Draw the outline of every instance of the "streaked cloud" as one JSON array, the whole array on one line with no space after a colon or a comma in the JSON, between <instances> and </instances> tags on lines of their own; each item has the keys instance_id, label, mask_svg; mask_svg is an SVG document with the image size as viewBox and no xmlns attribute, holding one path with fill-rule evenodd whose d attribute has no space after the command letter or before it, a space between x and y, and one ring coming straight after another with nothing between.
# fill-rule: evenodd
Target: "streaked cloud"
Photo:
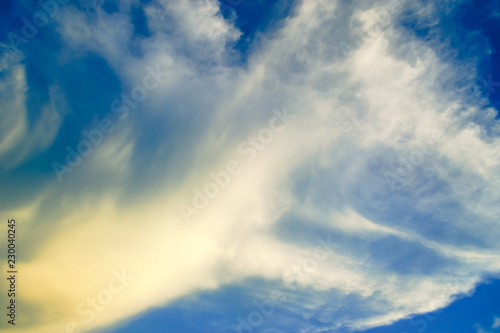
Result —
<instances>
[{"instance_id":1,"label":"streaked cloud","mask_svg":"<svg viewBox=\"0 0 500 333\"><path fill-rule=\"evenodd\" d=\"M223 17L216 1L197 0L193 1L154 1L143 6L149 35L138 36L131 21L132 0L116 4L116 11L67 4L55 19L62 46L56 57L65 64L90 55L103 58L119 79L125 94L143 81L145 68L160 64L167 74L163 83L121 122L111 106L105 116L113 119L116 129L60 184L55 174L31 204L19 205L8 212L19 219L22 240L30 245L23 261L20 299L32 321L19 332L60 332L68 322L76 322L85 330L106 327L203 290L215 290L252 279L267 281L250 292L257 298L266 298L278 285L288 301L280 306L288 315L311 320L293 324L298 329L316 332L343 328L362 329L388 324L411 315L433 311L449 304L458 294L471 292L484 276L500 272L499 224L500 208L500 147L497 111L471 90L478 76L473 58L458 64L447 60L431 42L426 43L400 24L410 15L421 26L432 26L441 13L437 5L403 1L377 1L370 3L319 0L298 2L275 35L265 36L244 65L236 65L233 46L242 35L232 20ZM4 74L0 81L4 119L0 145L0 155L10 169L51 146L64 122L64 94L54 85L37 121L29 127L26 106L27 81L24 66L20 63L2 67ZM193 201L193 190L213 181L210 174L222 170L233 160L241 162L242 171L186 224L178 205ZM76 313L79 304L108 286L113 271L124 267L135 279L89 323ZM238 148L266 127L280 109L296 117L262 149L255 147L256 157L247 164ZM335 246L330 259L316 262L318 268L304 271L304 262L315 255L318 237L327 237ZM399 174L412 180L396 190L388 185L386 174ZM299 272L291 289L284 274L290 270ZM104 116L97 115L82 128L93 128ZM232 317L222 329L234 329L238 319ZM451 82L463 82L461 90Z\"/></svg>"}]
</instances>

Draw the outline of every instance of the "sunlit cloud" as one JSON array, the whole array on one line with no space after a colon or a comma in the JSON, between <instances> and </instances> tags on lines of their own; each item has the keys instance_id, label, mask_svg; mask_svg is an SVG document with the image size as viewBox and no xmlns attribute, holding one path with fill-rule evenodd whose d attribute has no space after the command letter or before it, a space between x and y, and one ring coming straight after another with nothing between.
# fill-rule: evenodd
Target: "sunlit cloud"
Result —
<instances>
[{"instance_id":1,"label":"sunlit cloud","mask_svg":"<svg viewBox=\"0 0 500 333\"><path fill-rule=\"evenodd\" d=\"M54 19L54 30L62 44L54 56L61 65L89 57L101 59L112 71L122 91L107 97L104 110L80 124L72 141L60 134L73 114L63 88L53 84L36 120L31 120L25 99L29 88L24 62L8 63L9 52L0 61L1 114L0 165L12 169L52 148L48 167L51 171L31 202L21 202L5 211L19 220L19 236L27 246L19 266L20 310L31 318L18 332L61 332L68 327L78 327L83 331L104 328L202 291L213 291L254 278L266 281L251 296L267 300L278 285L287 302L275 302L291 316L312 318L315 324L301 322L295 327L312 332L348 328L359 330L389 324L410 315L434 311L451 303L460 294L468 294L484 277L500 273L499 221L500 211L500 146L497 110L473 92L478 78L472 58L456 64L400 24L410 12L417 24L432 26L441 14L437 6L404 1L351 2L322 0L298 2L276 32L263 38L243 66L237 62L234 46L243 34L232 19L224 16L216 1L155 1L142 5L148 31L138 32L130 13L140 2L124 1L107 10L103 3L91 6L67 4ZM131 277L118 292L116 280L123 270ZM235 329L239 320L232 318L217 330ZM91 152L78 151L83 141L91 143ZM329 254L327 260L318 259L319 245ZM337 304L348 304L349 313L343 313ZM157 80L154 90L145 86ZM152 72L160 67L161 79ZM461 89L449 82L462 82ZM496 317L493 328L500 326Z\"/></svg>"}]
</instances>

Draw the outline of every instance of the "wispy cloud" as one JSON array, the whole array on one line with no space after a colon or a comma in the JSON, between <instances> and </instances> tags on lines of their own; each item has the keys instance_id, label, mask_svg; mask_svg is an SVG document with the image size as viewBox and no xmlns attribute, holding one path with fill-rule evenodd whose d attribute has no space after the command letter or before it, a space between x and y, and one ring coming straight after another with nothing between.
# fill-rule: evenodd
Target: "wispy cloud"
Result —
<instances>
[{"instance_id":1,"label":"wispy cloud","mask_svg":"<svg viewBox=\"0 0 500 333\"><path fill-rule=\"evenodd\" d=\"M0 69L2 75L0 79L0 102L2 106L0 113L2 120L0 127L0 151L1 165L6 168L12 168L28 158L38 154L51 146L60 128L67 109L64 96L58 86L52 86L49 90L49 101L44 105L40 106L39 114L37 118L30 117L28 110L27 97L28 86L26 80L26 68L15 55L15 51L10 48L6 47L0 57L0 63L4 64Z\"/></svg>"},{"instance_id":2,"label":"wispy cloud","mask_svg":"<svg viewBox=\"0 0 500 333\"><path fill-rule=\"evenodd\" d=\"M396 23L407 10L425 25L439 17L438 9L415 2L300 1L278 32L265 38L243 66L234 66L231 47L241 34L232 21L223 18L216 1L197 0L193 1L153 1L143 7L151 37L136 37L129 12L134 1L121 2L113 13L98 6L88 11L76 6L66 5L56 19L61 40L60 61L67 63L90 54L105 59L127 93L144 79L144 68L161 63L166 74L164 82L145 99L90 157L61 184L54 175L34 203L8 212L25 217L22 239L31 244L23 264L23 292L19 300L28 305L34 323L20 332L60 332L66 322L74 320L77 305L108 283L110 267L127 267L135 278L125 291L84 329L106 326L200 290L212 290L256 276L271 283L260 291L267 296L288 270L314 255L316 237L331 234L336 253L296 281L297 290L287 291L286 311L298 317L316 319L295 326L313 332L345 326L358 329L387 324L412 314L433 311L450 303L456 294L470 292L483 275L500 271L500 256L498 218L500 211L500 148L498 120L489 120L490 131L470 120L485 110L496 115L496 110L478 107L482 97L459 92L444 83L460 81L471 87L477 85L473 62L446 63L433 47ZM16 163L51 145L63 121L56 86L40 119L28 134L25 106L26 81L22 64L8 68L0 83L11 95L4 97L6 119L12 119L2 132L0 155L16 154ZM273 110L286 110L298 120L278 135L208 205L184 223L178 205L193 201L193 189L206 187L214 170L225 170L230 161L242 159L236 147L270 123L275 115ZM408 174L412 181L395 192L384 177L403 168L401 158L415 162ZM414 153L423 147L429 151L421 162ZM351 46L348 53L335 47L340 40ZM348 304L349 313L342 312L336 304ZM381 16L389 23L374 29Z\"/></svg>"},{"instance_id":3,"label":"wispy cloud","mask_svg":"<svg viewBox=\"0 0 500 333\"><path fill-rule=\"evenodd\" d=\"M496 316L494 316L494 322L492 326L493 329L499 328L500 326L500 318Z\"/></svg>"}]
</instances>

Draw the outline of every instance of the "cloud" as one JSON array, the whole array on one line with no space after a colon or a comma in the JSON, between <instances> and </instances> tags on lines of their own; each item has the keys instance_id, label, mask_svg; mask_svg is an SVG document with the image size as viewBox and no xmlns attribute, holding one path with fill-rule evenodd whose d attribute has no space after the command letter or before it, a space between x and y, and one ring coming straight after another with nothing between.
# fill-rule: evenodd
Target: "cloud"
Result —
<instances>
[{"instance_id":1,"label":"cloud","mask_svg":"<svg viewBox=\"0 0 500 333\"><path fill-rule=\"evenodd\" d=\"M5 168L11 169L30 157L35 156L50 147L58 133L66 110L65 99L58 86L54 85L49 90L48 103L40 107L38 119L31 119L27 107L27 96L28 86L25 67L19 63L19 58L13 50L6 48L0 59L2 76L0 80L0 87L2 92L0 96L2 124L0 130L0 156L2 160L1 164Z\"/></svg>"},{"instance_id":2,"label":"cloud","mask_svg":"<svg viewBox=\"0 0 500 333\"><path fill-rule=\"evenodd\" d=\"M492 326L493 329L499 328L500 326L500 318L496 316L494 316L494 322Z\"/></svg>"},{"instance_id":3,"label":"cloud","mask_svg":"<svg viewBox=\"0 0 500 333\"><path fill-rule=\"evenodd\" d=\"M284 286L283 274L314 254L317 236L330 235L337 246L331 260L318 263L318 269L296 279L298 290L291 290L286 309L290 314L317 319L317 325L301 322L296 326L314 331L347 326L358 329L387 324L415 313L429 312L449 304L457 294L470 292L484 275L500 271L498 237L500 145L497 120L489 120L490 132L473 120L482 112L480 97L467 95L443 84L460 80L474 86L473 63L457 65L444 62L432 47L392 22L381 28L376 25L378 17L403 6L420 13L423 22L436 20L439 13L419 2L359 4L327 1L301 2L276 34L264 40L242 68L226 62L231 52L228 46L241 35L219 12L216 1L154 2L144 8L152 36L135 41L126 2L118 13L109 14L98 8L95 15L68 6L59 18L60 31L67 50L89 52L105 58L127 88L143 77L143 68L161 63L171 74L162 87L152 93L111 138L62 185L54 177L39 201L59 208L56 213L22 206L18 212L32 219L20 222L42 231L43 237L23 230L22 238L34 244L23 263L20 303L29 305L33 325L21 332L49 332L61 330L68 321L74 321L86 329L106 326L200 290L214 290L255 276ZM178 205L192 200L194 188L210 182L210 173L224 169L231 159L240 162L243 171L187 226L178 211ZM75 312L80 303L107 286L112 270L123 267L135 278L120 296L88 324ZM297 116L264 148L256 147L257 157L250 164L237 146L266 127L277 109ZM6 111L13 120L0 147L4 152L12 151L27 133L23 112ZM15 93L9 103L22 111L26 86L22 66L14 67L5 86ZM400 169L412 175L412 183L396 191L390 189L383 174ZM46 111L39 132L48 125L53 137L61 123L52 111ZM38 139L37 147L47 147L52 140ZM345 314L335 304L349 304ZM131 52L132 40L141 52ZM349 47L337 48L339 39Z\"/></svg>"},{"instance_id":4,"label":"cloud","mask_svg":"<svg viewBox=\"0 0 500 333\"><path fill-rule=\"evenodd\" d=\"M484 329L478 324L475 325L475 326L477 333L491 333L491 332Z\"/></svg>"}]
</instances>

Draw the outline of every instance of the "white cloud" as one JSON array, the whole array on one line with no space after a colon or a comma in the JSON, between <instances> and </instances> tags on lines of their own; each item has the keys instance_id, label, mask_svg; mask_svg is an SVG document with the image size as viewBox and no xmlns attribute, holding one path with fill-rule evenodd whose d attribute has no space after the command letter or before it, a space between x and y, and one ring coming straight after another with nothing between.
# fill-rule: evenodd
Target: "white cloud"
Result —
<instances>
[{"instance_id":1,"label":"white cloud","mask_svg":"<svg viewBox=\"0 0 500 333\"><path fill-rule=\"evenodd\" d=\"M87 16L73 9L61 20L61 30L69 46L101 53L130 86L145 65L155 65L158 60L167 58L173 77L145 102L151 110L138 118L154 115L156 121L176 121L195 131L184 133L197 139L174 143L183 148L179 158L170 160L154 177L165 187L148 194L149 201L123 206L121 185L133 177L132 169L119 166L116 184L101 194L101 202L83 192L77 199L80 206L56 222L54 231L41 243L29 262L24 263L23 300L39 310L49 304L53 312L44 314L35 332L48 332L75 318L74 309L89 295L95 294L108 279L104 272L124 266L137 278L126 291L88 326L104 326L201 289L214 289L252 276L281 281L283 273L312 254L315 241L306 235L284 237L279 231L293 212L301 222L330 234L342 234L332 260L319 263L319 268L298 281L303 287L318 291L333 290L357 296L366 316L336 320L322 310L346 298L316 300L286 305L299 314L305 306L316 310L325 325L364 328L389 323L412 314L431 311L447 305L457 293L471 291L484 273L499 272L500 253L498 219L500 143L496 134L488 136L479 125L463 121L458 108L466 97L441 88L442 81L471 80L470 75L441 61L432 48L404 31L397 31L390 25L380 30L371 27L384 4L369 13L346 4L330 1L302 2L277 35L265 41L249 61L247 70L224 67L225 44L235 39L239 32L223 20L214 1L160 3L146 9L153 36L143 41L145 57L135 60L125 48L131 33L126 14L103 15L94 27ZM194 187L205 185L211 171L221 170L230 159L240 160L243 171L187 226L178 213L178 203L191 201ZM399 192L390 192L383 175L385 169L398 168L400 156L408 155L437 131L442 137L414 173L415 182ZM274 108L298 115L250 164L238 152L237 145L268 122ZM134 148L140 135L131 123L123 124L131 145L122 145L115 139L82 169L95 170L108 159L130 165L139 158ZM324 184L335 185L335 203L319 205ZM348 55L336 46L338 40L344 40L352 46ZM465 103L464 112L472 116L482 111ZM15 143L24 131L22 126L9 135ZM183 159L194 160L189 170L183 170ZM201 60L214 62L212 66L197 64ZM433 20L432 11L427 7L424 12ZM169 23L179 32L171 35ZM348 14L350 8L356 12L352 20ZM166 133L165 140L174 139Z\"/></svg>"},{"instance_id":2,"label":"white cloud","mask_svg":"<svg viewBox=\"0 0 500 333\"><path fill-rule=\"evenodd\" d=\"M7 49L2 55L0 62L6 66L0 68L2 75L0 82L0 102L2 106L0 113L2 120L0 127L0 156L2 160L1 164L6 168L12 168L28 158L44 151L52 144L60 128L65 110L64 98L57 86L50 87L48 103L41 108L37 121L30 121L27 108L27 95L28 87L25 68L18 62L19 58L15 56L13 51Z\"/></svg>"},{"instance_id":3,"label":"white cloud","mask_svg":"<svg viewBox=\"0 0 500 333\"><path fill-rule=\"evenodd\" d=\"M494 316L494 322L492 326L493 329L499 328L500 326L500 318L496 316Z\"/></svg>"}]
</instances>

